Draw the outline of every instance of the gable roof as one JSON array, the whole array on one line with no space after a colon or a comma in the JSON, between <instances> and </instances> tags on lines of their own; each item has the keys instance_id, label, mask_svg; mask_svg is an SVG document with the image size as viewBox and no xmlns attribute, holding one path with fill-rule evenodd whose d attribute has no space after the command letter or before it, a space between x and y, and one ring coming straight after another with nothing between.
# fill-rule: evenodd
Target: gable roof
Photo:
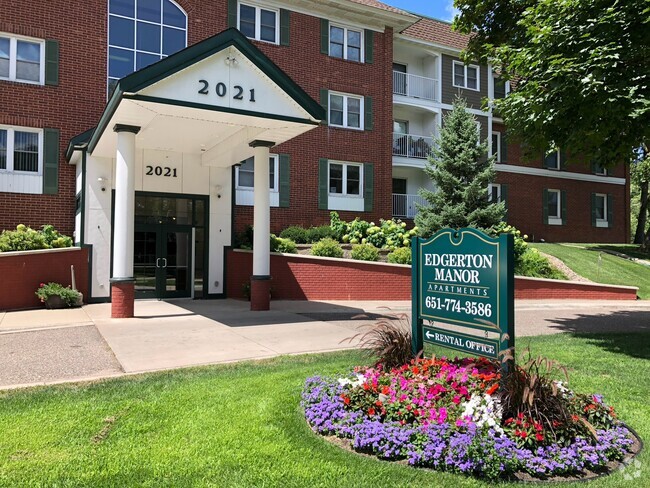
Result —
<instances>
[{"instance_id":1,"label":"gable roof","mask_svg":"<svg viewBox=\"0 0 650 488\"><path fill-rule=\"evenodd\" d=\"M376 8L390 12L408 15L409 13L405 11L384 3L380 2L376 0L348 0L354 3L358 4Z\"/></svg>"},{"instance_id":2,"label":"gable roof","mask_svg":"<svg viewBox=\"0 0 650 488\"><path fill-rule=\"evenodd\" d=\"M454 49L461 50L466 49L470 36L453 31L450 23L435 19L423 17L413 24L402 31L400 34L421 40L437 44L450 47Z\"/></svg>"}]
</instances>

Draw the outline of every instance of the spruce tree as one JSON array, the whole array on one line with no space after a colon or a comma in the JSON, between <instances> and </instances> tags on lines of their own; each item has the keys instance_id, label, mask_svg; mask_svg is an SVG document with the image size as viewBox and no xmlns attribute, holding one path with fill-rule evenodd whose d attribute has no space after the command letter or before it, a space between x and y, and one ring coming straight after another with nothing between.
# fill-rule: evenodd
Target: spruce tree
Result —
<instances>
[{"instance_id":1,"label":"spruce tree","mask_svg":"<svg viewBox=\"0 0 650 488\"><path fill-rule=\"evenodd\" d=\"M457 98L454 103L453 110L444 116L440 135L429 156L424 171L434 183L435 190L420 189L419 194L427 201L428 205L420 205L415 220L421 235L427 237L445 227L455 228L474 227L488 232L504 218L506 205L502 202L489 202L488 197L488 184L494 181L496 173L494 166L495 157L487 158L487 141L481 143L476 121L468 111L464 99Z\"/></svg>"}]
</instances>

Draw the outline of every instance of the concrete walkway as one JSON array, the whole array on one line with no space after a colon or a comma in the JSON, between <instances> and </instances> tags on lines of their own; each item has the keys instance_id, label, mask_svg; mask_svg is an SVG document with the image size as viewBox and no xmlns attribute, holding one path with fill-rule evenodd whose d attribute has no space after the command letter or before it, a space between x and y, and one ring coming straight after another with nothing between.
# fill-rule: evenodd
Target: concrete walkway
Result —
<instances>
[{"instance_id":1,"label":"concrete walkway","mask_svg":"<svg viewBox=\"0 0 650 488\"><path fill-rule=\"evenodd\" d=\"M68 310L33 310L0 314L0 388L6 388L92 379L192 366L271 357L279 355L329 351L355 347L355 343L347 340L368 324L388 315L410 314L410 302L332 302L274 301L269 312L250 312L248 302L229 300L192 301L188 300L164 301L136 300L136 319L110 319L110 304L96 304ZM516 336L538 335L564 332L581 333L623 331L650 331L650 301L521 301L516 302Z\"/></svg>"}]
</instances>

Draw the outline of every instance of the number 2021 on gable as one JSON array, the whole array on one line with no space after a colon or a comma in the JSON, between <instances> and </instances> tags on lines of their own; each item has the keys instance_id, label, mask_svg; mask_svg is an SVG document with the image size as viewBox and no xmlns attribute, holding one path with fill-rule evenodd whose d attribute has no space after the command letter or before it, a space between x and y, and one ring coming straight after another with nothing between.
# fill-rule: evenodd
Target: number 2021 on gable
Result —
<instances>
[{"instance_id":1,"label":"number 2021 on gable","mask_svg":"<svg viewBox=\"0 0 650 488\"><path fill-rule=\"evenodd\" d=\"M220 82L215 85L215 91L218 97L225 97L227 94L227 87L225 83ZM210 83L206 80L202 79L198 82L202 85L198 91L199 94L206 95L210 95ZM244 88L238 84L233 87L235 92L232 98L236 100L244 100ZM249 102L255 102L255 89L249 89Z\"/></svg>"},{"instance_id":2,"label":"number 2021 on gable","mask_svg":"<svg viewBox=\"0 0 650 488\"><path fill-rule=\"evenodd\" d=\"M177 178L177 168L172 168L164 166L158 166L146 165L146 175L151 176L157 176L170 177Z\"/></svg>"}]
</instances>

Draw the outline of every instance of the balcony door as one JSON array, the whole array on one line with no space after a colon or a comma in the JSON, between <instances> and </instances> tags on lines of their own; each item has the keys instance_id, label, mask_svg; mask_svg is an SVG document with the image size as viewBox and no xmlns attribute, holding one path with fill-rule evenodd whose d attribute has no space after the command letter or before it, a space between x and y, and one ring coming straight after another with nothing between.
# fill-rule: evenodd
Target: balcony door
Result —
<instances>
[{"instance_id":1,"label":"balcony door","mask_svg":"<svg viewBox=\"0 0 650 488\"><path fill-rule=\"evenodd\" d=\"M407 65L398 63L393 63L393 83L394 81L393 92L395 94L407 96Z\"/></svg>"}]
</instances>

